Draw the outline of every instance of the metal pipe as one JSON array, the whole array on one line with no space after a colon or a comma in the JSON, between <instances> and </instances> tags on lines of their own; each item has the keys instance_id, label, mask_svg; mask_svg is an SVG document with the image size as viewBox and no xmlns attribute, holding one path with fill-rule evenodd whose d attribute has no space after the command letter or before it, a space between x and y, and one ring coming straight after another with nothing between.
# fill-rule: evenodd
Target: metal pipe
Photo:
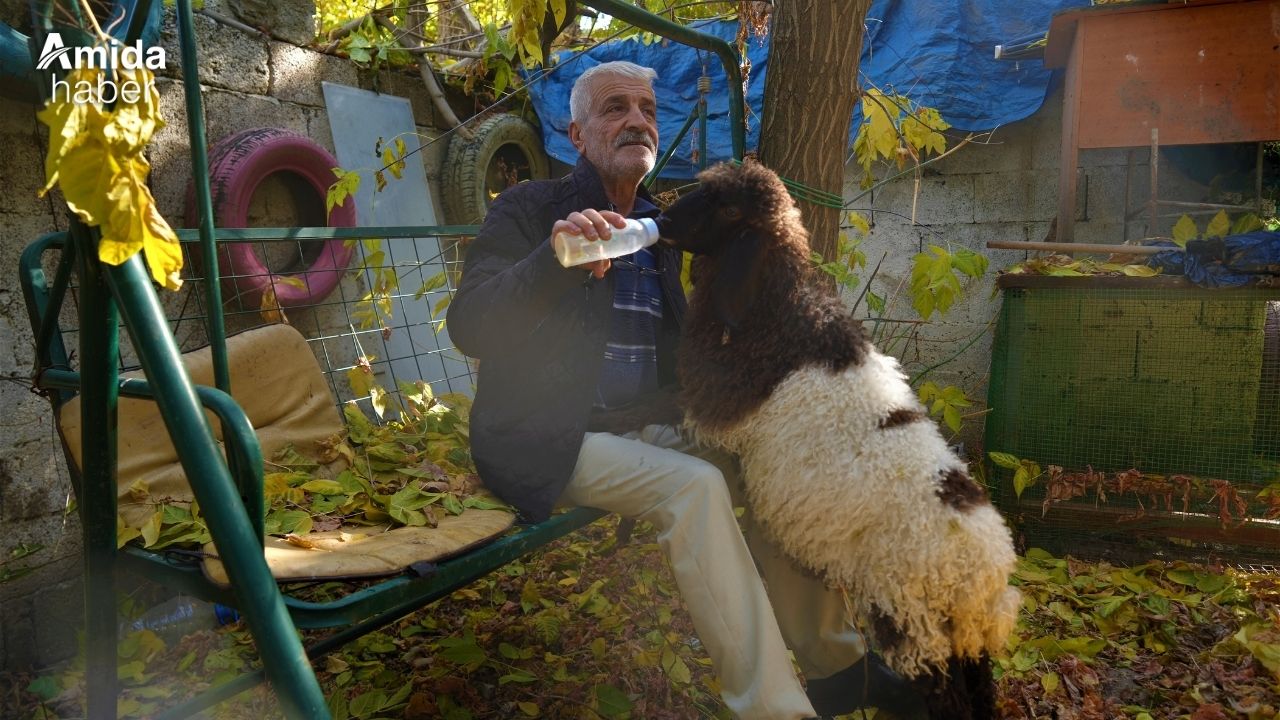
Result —
<instances>
[{"instance_id":1,"label":"metal pipe","mask_svg":"<svg viewBox=\"0 0 1280 720\"><path fill-rule=\"evenodd\" d=\"M102 266L96 254L97 234L73 217L70 231L73 242L78 246L80 361L83 378L81 440L82 451L81 486L83 493L77 497L82 521L86 655L86 697L88 717L116 717L118 686L115 670L117 663L117 607L115 601L115 574L117 493L118 308L100 271Z\"/></svg>"},{"instance_id":2,"label":"metal pipe","mask_svg":"<svg viewBox=\"0 0 1280 720\"><path fill-rule=\"evenodd\" d=\"M202 509L236 595L237 603L256 642L258 652L287 717L303 720L328 720L330 716L324 697L298 637L282 597L261 551L260 539L242 506L238 493L208 425L193 385L190 381L141 257L136 255L117 267L102 267L111 290L118 301L136 351L193 492ZM117 382L112 377L111 392L116 392Z\"/></svg>"},{"instance_id":3,"label":"metal pipe","mask_svg":"<svg viewBox=\"0 0 1280 720\"><path fill-rule=\"evenodd\" d=\"M1053 252L1066 254L1077 253L1097 253L1139 255L1151 255L1165 251L1179 249L1165 246L1138 246L1080 243L1045 242L1025 241L988 241L985 247L993 249L1006 249Z\"/></svg>"},{"instance_id":4,"label":"metal pipe","mask_svg":"<svg viewBox=\"0 0 1280 720\"><path fill-rule=\"evenodd\" d=\"M644 30L666 37L689 46L713 52L720 60L728 78L730 126L734 159L741 160L745 151L744 90L737 51L726 41L679 25L622 0L582 0L585 4Z\"/></svg>"},{"instance_id":5,"label":"metal pipe","mask_svg":"<svg viewBox=\"0 0 1280 720\"><path fill-rule=\"evenodd\" d=\"M197 52L191 0L177 0L177 15L185 100L195 196L198 210L202 257L207 276L205 284L208 312L207 322L215 383L217 388L227 393L231 391L220 283L216 244L213 236L214 220L210 191L207 141L197 62Z\"/></svg>"},{"instance_id":6,"label":"metal pipe","mask_svg":"<svg viewBox=\"0 0 1280 720\"><path fill-rule=\"evenodd\" d=\"M645 177L644 184L647 189L658 177L659 173L663 170L675 152L679 145L698 116L696 106L678 132L666 151L657 162L651 172Z\"/></svg>"}]
</instances>

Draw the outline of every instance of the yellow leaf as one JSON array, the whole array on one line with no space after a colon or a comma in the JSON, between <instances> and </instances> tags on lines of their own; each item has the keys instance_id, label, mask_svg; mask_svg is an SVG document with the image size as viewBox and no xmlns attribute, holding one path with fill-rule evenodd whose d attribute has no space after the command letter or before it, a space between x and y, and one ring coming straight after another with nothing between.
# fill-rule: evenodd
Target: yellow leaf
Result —
<instances>
[{"instance_id":1,"label":"yellow leaf","mask_svg":"<svg viewBox=\"0 0 1280 720\"><path fill-rule=\"evenodd\" d=\"M121 548L130 541L141 536L141 530L127 525L122 517L117 515L117 549Z\"/></svg>"},{"instance_id":2,"label":"yellow leaf","mask_svg":"<svg viewBox=\"0 0 1280 720\"><path fill-rule=\"evenodd\" d=\"M132 81L149 91L138 94L138 102L130 104L118 102L104 129L104 137L112 150L127 156L139 154L150 141L154 132L166 126L159 114L159 94L155 88L153 74L147 69L118 68L117 72L123 81Z\"/></svg>"},{"instance_id":3,"label":"yellow leaf","mask_svg":"<svg viewBox=\"0 0 1280 720\"><path fill-rule=\"evenodd\" d=\"M1015 496L1019 498L1024 490L1031 484L1029 475L1025 466L1019 466L1015 472L1013 480Z\"/></svg>"},{"instance_id":4,"label":"yellow leaf","mask_svg":"<svg viewBox=\"0 0 1280 720\"><path fill-rule=\"evenodd\" d=\"M347 377L349 385L355 397L359 398L369 395L374 383L373 374L371 368L365 364L361 363L347 371Z\"/></svg>"},{"instance_id":5,"label":"yellow leaf","mask_svg":"<svg viewBox=\"0 0 1280 720\"><path fill-rule=\"evenodd\" d=\"M265 288L261 297L259 313L264 322L288 324L286 316L278 301L277 295L274 285L270 285Z\"/></svg>"},{"instance_id":6,"label":"yellow leaf","mask_svg":"<svg viewBox=\"0 0 1280 720\"><path fill-rule=\"evenodd\" d=\"M1198 237L1199 233L1194 221L1187 215L1183 215L1174 226L1172 233L1174 242L1181 247L1185 247L1187 242Z\"/></svg>"},{"instance_id":7,"label":"yellow leaf","mask_svg":"<svg viewBox=\"0 0 1280 720\"><path fill-rule=\"evenodd\" d=\"M1206 238L1217 237L1225 237L1230 229L1230 222L1224 210L1220 210L1212 219L1206 228L1204 235Z\"/></svg>"},{"instance_id":8,"label":"yellow leaf","mask_svg":"<svg viewBox=\"0 0 1280 720\"><path fill-rule=\"evenodd\" d=\"M383 150L382 158L384 165L396 179L402 178L401 169L403 166L403 162L398 161L390 147Z\"/></svg>"},{"instance_id":9,"label":"yellow leaf","mask_svg":"<svg viewBox=\"0 0 1280 720\"><path fill-rule=\"evenodd\" d=\"M55 185L59 178L59 170L60 164L66 153L83 142L88 136L86 129L91 114L101 116L101 110L94 105L75 103L59 103L49 102L37 115L38 119L50 128L49 144L45 162L46 184L40 193L41 196ZM85 71L76 70L67 77L69 82L82 75Z\"/></svg>"},{"instance_id":10,"label":"yellow leaf","mask_svg":"<svg viewBox=\"0 0 1280 720\"><path fill-rule=\"evenodd\" d=\"M1129 264L1122 267L1121 270L1124 275L1132 277L1152 277L1157 275L1159 271L1155 268L1144 265Z\"/></svg>"},{"instance_id":11,"label":"yellow leaf","mask_svg":"<svg viewBox=\"0 0 1280 720\"><path fill-rule=\"evenodd\" d=\"M149 547L157 541L160 533L163 520L163 511L157 511L146 521L140 529L140 533L144 541L144 547Z\"/></svg>"},{"instance_id":12,"label":"yellow leaf","mask_svg":"<svg viewBox=\"0 0 1280 720\"><path fill-rule=\"evenodd\" d=\"M387 409L388 395L387 391L379 385L373 385L370 389L370 398L374 410L380 418L384 416Z\"/></svg>"},{"instance_id":13,"label":"yellow leaf","mask_svg":"<svg viewBox=\"0 0 1280 720\"><path fill-rule=\"evenodd\" d=\"M99 140L87 139L66 151L54 174L68 206L86 224L99 225L106 221L110 210L110 202L104 189L112 187L114 178L119 171L120 166Z\"/></svg>"},{"instance_id":14,"label":"yellow leaf","mask_svg":"<svg viewBox=\"0 0 1280 720\"><path fill-rule=\"evenodd\" d=\"M857 230L860 234L865 235L869 234L870 228L868 220L862 213L856 212L850 212L848 215L848 223L853 229Z\"/></svg>"},{"instance_id":15,"label":"yellow leaf","mask_svg":"<svg viewBox=\"0 0 1280 720\"><path fill-rule=\"evenodd\" d=\"M1060 686L1060 676L1055 672L1048 672L1041 676L1041 684L1047 694L1052 694Z\"/></svg>"},{"instance_id":16,"label":"yellow leaf","mask_svg":"<svg viewBox=\"0 0 1280 720\"><path fill-rule=\"evenodd\" d=\"M535 703L526 701L522 701L517 704L522 713L529 717L536 718L541 714L540 707Z\"/></svg>"},{"instance_id":17,"label":"yellow leaf","mask_svg":"<svg viewBox=\"0 0 1280 720\"><path fill-rule=\"evenodd\" d=\"M299 489L306 492L328 495L341 493L343 489L341 484L333 480L317 479L306 482L301 485Z\"/></svg>"}]
</instances>

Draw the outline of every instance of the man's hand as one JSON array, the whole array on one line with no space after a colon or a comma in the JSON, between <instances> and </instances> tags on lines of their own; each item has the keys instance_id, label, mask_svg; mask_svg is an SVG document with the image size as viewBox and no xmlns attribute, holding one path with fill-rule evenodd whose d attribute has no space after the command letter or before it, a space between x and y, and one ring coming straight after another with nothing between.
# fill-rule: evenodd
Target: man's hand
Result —
<instances>
[{"instance_id":1,"label":"man's hand","mask_svg":"<svg viewBox=\"0 0 1280 720\"><path fill-rule=\"evenodd\" d=\"M585 236L590 241L607 240L611 237L612 229L625 227L625 217L615 212L604 210L587 209L580 212L573 212L566 219L556 221L551 231L552 237L560 232ZM611 265L609 258L579 266L590 271L595 278L602 279Z\"/></svg>"}]
</instances>

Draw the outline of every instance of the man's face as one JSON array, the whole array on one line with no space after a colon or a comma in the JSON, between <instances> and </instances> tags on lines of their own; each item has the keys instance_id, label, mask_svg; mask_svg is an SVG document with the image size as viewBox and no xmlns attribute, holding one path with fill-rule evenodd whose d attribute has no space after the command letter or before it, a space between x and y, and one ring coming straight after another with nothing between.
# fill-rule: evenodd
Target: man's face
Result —
<instances>
[{"instance_id":1,"label":"man's face","mask_svg":"<svg viewBox=\"0 0 1280 720\"><path fill-rule=\"evenodd\" d=\"M589 87L589 110L586 120L580 125L575 122L570 125L570 139L581 154L589 160L606 182L625 180L638 184L655 165L658 134L656 115L656 100L650 84L644 80L615 75L603 75L595 78Z\"/></svg>"}]
</instances>

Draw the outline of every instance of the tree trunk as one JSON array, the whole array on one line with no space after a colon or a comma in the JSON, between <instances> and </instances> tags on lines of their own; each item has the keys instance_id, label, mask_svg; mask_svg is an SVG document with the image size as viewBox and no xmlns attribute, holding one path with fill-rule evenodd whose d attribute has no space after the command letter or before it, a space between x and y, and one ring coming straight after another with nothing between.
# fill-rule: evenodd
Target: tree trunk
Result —
<instances>
[{"instance_id":1,"label":"tree trunk","mask_svg":"<svg viewBox=\"0 0 1280 720\"><path fill-rule=\"evenodd\" d=\"M864 23L871 0L777 0L771 31L771 49L765 89L761 127L760 160L784 177L838 196L842 194L850 122L858 96L858 69L864 33ZM828 258L835 258L841 211L801 200L799 204L805 224L810 229L812 249Z\"/></svg>"}]
</instances>

